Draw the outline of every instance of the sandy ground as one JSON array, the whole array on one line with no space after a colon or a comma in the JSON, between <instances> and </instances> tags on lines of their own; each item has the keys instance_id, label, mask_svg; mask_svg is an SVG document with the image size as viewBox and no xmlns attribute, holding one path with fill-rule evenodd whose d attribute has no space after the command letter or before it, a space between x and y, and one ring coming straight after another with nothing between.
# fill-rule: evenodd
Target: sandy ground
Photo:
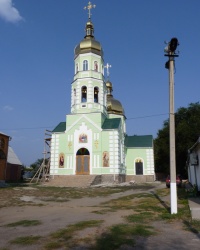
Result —
<instances>
[{"instance_id":1,"label":"sandy ground","mask_svg":"<svg viewBox=\"0 0 200 250\"><path fill-rule=\"evenodd\" d=\"M39 245L35 245L27 247L23 247L9 244L9 241L17 237L35 235L46 236L53 232L57 231L59 229L66 228L67 225L76 223L85 220L104 220L104 223L95 230L92 228L85 230L81 233L81 237L89 235L95 235L100 234L109 226L120 223L125 222L123 217L132 213L132 210L120 210L116 212L110 212L103 214L92 213L97 210L101 211L100 203L135 193L145 192L143 190L131 190L120 193L115 193L105 197L86 198L76 199L72 199L66 202L60 202L42 201L36 197L32 196L25 196L23 195L19 198L27 202L30 201L34 202L36 206L29 205L27 206L11 206L0 208L0 250L33 249L42 249ZM200 234L195 234L189 231L183 230L182 222L170 223L157 222L151 223L158 233L159 234L146 238L138 237L136 246L134 248L126 247L122 249L160 249L194 249L192 250L200 249ZM29 227L24 227L20 226L14 227L5 227L6 224L12 223L21 220L38 220L43 223L40 225ZM164 184L160 184L155 187L158 188L162 188ZM41 204L42 202L45 206L37 206L37 204ZM154 189L150 189L146 192L154 191ZM164 198L169 200L169 197Z\"/></svg>"}]
</instances>

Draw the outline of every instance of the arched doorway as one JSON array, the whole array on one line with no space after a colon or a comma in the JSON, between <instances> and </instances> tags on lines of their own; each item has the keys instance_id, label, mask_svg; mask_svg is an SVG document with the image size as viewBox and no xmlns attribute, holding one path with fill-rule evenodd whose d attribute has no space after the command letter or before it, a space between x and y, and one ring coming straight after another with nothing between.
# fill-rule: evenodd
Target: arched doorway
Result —
<instances>
[{"instance_id":1,"label":"arched doorway","mask_svg":"<svg viewBox=\"0 0 200 250\"><path fill-rule=\"evenodd\" d=\"M85 148L82 148L78 150L76 154L76 174L79 175L89 175L90 173L90 155L89 151Z\"/></svg>"},{"instance_id":2,"label":"arched doorway","mask_svg":"<svg viewBox=\"0 0 200 250\"><path fill-rule=\"evenodd\" d=\"M143 161L141 159L137 159L135 162L135 167L136 175L143 175Z\"/></svg>"}]
</instances>

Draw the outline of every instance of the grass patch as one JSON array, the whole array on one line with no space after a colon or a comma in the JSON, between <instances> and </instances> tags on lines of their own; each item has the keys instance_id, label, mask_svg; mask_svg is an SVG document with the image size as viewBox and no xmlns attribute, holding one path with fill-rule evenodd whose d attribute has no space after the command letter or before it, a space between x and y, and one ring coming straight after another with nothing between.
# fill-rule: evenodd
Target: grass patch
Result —
<instances>
[{"instance_id":1,"label":"grass patch","mask_svg":"<svg viewBox=\"0 0 200 250\"><path fill-rule=\"evenodd\" d=\"M101 203L102 208L103 207L109 208L112 210L110 211L115 211L125 209L134 209L135 207L136 201L134 199L138 198L147 197L151 197L152 195L144 193L140 193L142 194L134 194L126 196L121 197L116 199L113 199L109 201Z\"/></svg>"},{"instance_id":2,"label":"grass patch","mask_svg":"<svg viewBox=\"0 0 200 250\"><path fill-rule=\"evenodd\" d=\"M62 238L66 240L70 239L72 236L74 232L85 229L86 228L92 227L96 227L100 225L103 221L101 220L91 220L89 221L84 221L76 223L77 224L69 225L67 228L59 230L58 231L51 234L51 237L54 238Z\"/></svg>"},{"instance_id":3,"label":"grass patch","mask_svg":"<svg viewBox=\"0 0 200 250\"><path fill-rule=\"evenodd\" d=\"M152 219L153 216L154 218L154 214L151 212L142 212L138 214L133 214L125 217L128 222L133 223L146 223L150 221L150 217Z\"/></svg>"},{"instance_id":4,"label":"grass patch","mask_svg":"<svg viewBox=\"0 0 200 250\"><path fill-rule=\"evenodd\" d=\"M153 195L151 195L151 197L139 200L137 205L136 206L137 209L141 209L143 211L153 212L154 214L157 213L157 214L162 213L165 209L166 211L166 208L162 206L159 200Z\"/></svg>"},{"instance_id":5,"label":"grass patch","mask_svg":"<svg viewBox=\"0 0 200 250\"><path fill-rule=\"evenodd\" d=\"M137 184L133 186L125 186L105 187L101 188L97 187L79 188L61 187L41 186L40 184L30 183L14 183L9 186L0 190L0 208L4 207L15 206L25 206L29 205L33 206L37 206L41 205L41 204L19 200L24 195L28 196L32 196L37 197L38 200L49 202L66 202L70 199L73 199L87 197L98 197L107 196L116 193L122 193L128 190L139 190L143 189L144 191L154 187L152 184ZM24 187L28 187L30 189L24 189Z\"/></svg>"},{"instance_id":6,"label":"grass patch","mask_svg":"<svg viewBox=\"0 0 200 250\"><path fill-rule=\"evenodd\" d=\"M155 191L156 195L158 195L160 197L164 197L170 194L170 189L166 188L162 188L164 189L158 189Z\"/></svg>"},{"instance_id":7,"label":"grass patch","mask_svg":"<svg viewBox=\"0 0 200 250\"><path fill-rule=\"evenodd\" d=\"M62 197L41 197L40 199L41 201L50 202L67 202L70 200L68 198Z\"/></svg>"},{"instance_id":8,"label":"grass patch","mask_svg":"<svg viewBox=\"0 0 200 250\"><path fill-rule=\"evenodd\" d=\"M194 220L190 221L184 221L184 228L185 230L193 232L193 233L198 234L200 231L200 221L198 220Z\"/></svg>"},{"instance_id":9,"label":"grass patch","mask_svg":"<svg viewBox=\"0 0 200 250\"><path fill-rule=\"evenodd\" d=\"M51 239L59 239L64 242L66 243L68 241L72 239L75 232L82 230L86 228L93 227L97 227L104 221L100 220L91 220L89 221L82 221L75 224L70 225L66 228L58 230L58 231L51 234Z\"/></svg>"},{"instance_id":10,"label":"grass patch","mask_svg":"<svg viewBox=\"0 0 200 250\"><path fill-rule=\"evenodd\" d=\"M67 228L61 229L55 232L50 235L50 239L51 241L44 246L44 248L48 250L51 249L56 249L67 245L69 246L73 245L73 247L77 245L78 243L77 241L73 241L73 237L76 232L79 231L86 229L86 228L97 227L104 221L100 220L91 220L89 221L82 221L75 224L69 225ZM59 239L59 241L52 241L52 238L53 239ZM85 239L86 242L90 240L86 239Z\"/></svg>"},{"instance_id":11,"label":"grass patch","mask_svg":"<svg viewBox=\"0 0 200 250\"><path fill-rule=\"evenodd\" d=\"M116 210L115 209L107 208L108 209L96 210L92 211L92 213L99 214L105 214L109 212L115 212Z\"/></svg>"},{"instance_id":12,"label":"grass patch","mask_svg":"<svg viewBox=\"0 0 200 250\"><path fill-rule=\"evenodd\" d=\"M15 239L10 241L11 244L23 245L26 246L34 244L36 244L41 237L39 236L27 236L25 237L18 237Z\"/></svg>"},{"instance_id":13,"label":"grass patch","mask_svg":"<svg viewBox=\"0 0 200 250\"><path fill-rule=\"evenodd\" d=\"M112 226L108 232L103 234L101 237L97 238L96 243L93 249L99 250L104 249L108 250L119 249L121 246L126 245L134 247L135 243L134 236L144 236L146 237L151 235L155 233L151 231L150 232L149 228L142 225L134 225L136 226L125 224L117 224L119 225Z\"/></svg>"},{"instance_id":14,"label":"grass patch","mask_svg":"<svg viewBox=\"0 0 200 250\"><path fill-rule=\"evenodd\" d=\"M9 227L24 226L24 227L35 226L43 224L40 222L42 221L36 220L20 220L22 221L13 222L15 223L10 223L4 226Z\"/></svg>"},{"instance_id":15,"label":"grass patch","mask_svg":"<svg viewBox=\"0 0 200 250\"><path fill-rule=\"evenodd\" d=\"M48 250L58 249L62 247L62 243L60 242L56 242L58 241L54 242L50 242L45 245L45 249Z\"/></svg>"}]
</instances>

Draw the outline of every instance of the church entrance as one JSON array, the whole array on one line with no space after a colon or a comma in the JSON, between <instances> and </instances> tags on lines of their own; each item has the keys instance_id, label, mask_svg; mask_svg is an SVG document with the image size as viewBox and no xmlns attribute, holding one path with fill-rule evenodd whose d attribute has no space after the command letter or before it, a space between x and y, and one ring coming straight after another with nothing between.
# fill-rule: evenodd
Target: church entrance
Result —
<instances>
[{"instance_id":1,"label":"church entrance","mask_svg":"<svg viewBox=\"0 0 200 250\"><path fill-rule=\"evenodd\" d=\"M137 160L135 164L136 174L137 175L143 175L143 164L142 160Z\"/></svg>"},{"instance_id":2,"label":"church entrance","mask_svg":"<svg viewBox=\"0 0 200 250\"><path fill-rule=\"evenodd\" d=\"M89 175L90 173L90 155L89 151L85 148L82 148L78 150L76 156L76 174L79 175Z\"/></svg>"}]
</instances>

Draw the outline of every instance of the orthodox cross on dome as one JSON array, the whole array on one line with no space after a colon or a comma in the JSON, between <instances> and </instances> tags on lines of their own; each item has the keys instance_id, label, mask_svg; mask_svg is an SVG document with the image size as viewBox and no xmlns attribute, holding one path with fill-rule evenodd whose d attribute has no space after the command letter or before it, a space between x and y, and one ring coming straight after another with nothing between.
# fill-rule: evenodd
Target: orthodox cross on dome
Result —
<instances>
[{"instance_id":1,"label":"orthodox cross on dome","mask_svg":"<svg viewBox=\"0 0 200 250\"><path fill-rule=\"evenodd\" d=\"M85 11L87 8L89 12L88 13L89 19L91 19L91 14L92 16L91 11L91 9L96 7L96 5L91 5L93 4L89 1L87 6L84 7Z\"/></svg>"},{"instance_id":2,"label":"orthodox cross on dome","mask_svg":"<svg viewBox=\"0 0 200 250\"><path fill-rule=\"evenodd\" d=\"M110 72L109 73L109 68L113 67L108 63L103 67L106 68L107 72L106 71L107 74L108 79L109 78Z\"/></svg>"}]
</instances>

